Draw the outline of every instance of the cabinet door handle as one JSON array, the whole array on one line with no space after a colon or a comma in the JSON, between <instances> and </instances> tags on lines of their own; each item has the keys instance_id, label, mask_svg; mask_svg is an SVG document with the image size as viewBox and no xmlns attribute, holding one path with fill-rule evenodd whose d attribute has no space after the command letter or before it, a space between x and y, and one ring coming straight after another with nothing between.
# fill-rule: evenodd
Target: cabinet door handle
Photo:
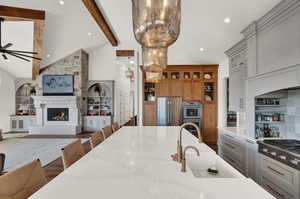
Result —
<instances>
[{"instance_id":1,"label":"cabinet door handle","mask_svg":"<svg viewBox=\"0 0 300 199\"><path fill-rule=\"evenodd\" d=\"M268 166L267 168L276 173L282 176L286 176L284 174L278 171L277 170L272 168L273 167Z\"/></svg>"},{"instance_id":2,"label":"cabinet door handle","mask_svg":"<svg viewBox=\"0 0 300 199\"><path fill-rule=\"evenodd\" d=\"M285 196L272 188L271 186L267 185L267 186L269 189L271 191L278 196L283 199L285 198Z\"/></svg>"},{"instance_id":3,"label":"cabinet door handle","mask_svg":"<svg viewBox=\"0 0 300 199\"><path fill-rule=\"evenodd\" d=\"M227 143L224 144L233 149L237 149L235 147Z\"/></svg>"}]
</instances>

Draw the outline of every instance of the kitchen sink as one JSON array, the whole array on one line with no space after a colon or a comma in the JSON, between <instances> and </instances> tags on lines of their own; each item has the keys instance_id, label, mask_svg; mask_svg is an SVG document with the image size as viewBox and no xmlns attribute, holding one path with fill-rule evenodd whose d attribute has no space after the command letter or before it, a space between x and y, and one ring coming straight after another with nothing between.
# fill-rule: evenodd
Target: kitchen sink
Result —
<instances>
[{"instance_id":1,"label":"kitchen sink","mask_svg":"<svg viewBox=\"0 0 300 199\"><path fill-rule=\"evenodd\" d=\"M187 165L189 169L193 173L194 177L199 178L245 178L243 175L231 166L221 158L217 155L213 153L200 153L199 157L194 156L196 155L188 154L186 155ZM218 170L218 174L209 174L207 170L212 167L216 168Z\"/></svg>"}]
</instances>

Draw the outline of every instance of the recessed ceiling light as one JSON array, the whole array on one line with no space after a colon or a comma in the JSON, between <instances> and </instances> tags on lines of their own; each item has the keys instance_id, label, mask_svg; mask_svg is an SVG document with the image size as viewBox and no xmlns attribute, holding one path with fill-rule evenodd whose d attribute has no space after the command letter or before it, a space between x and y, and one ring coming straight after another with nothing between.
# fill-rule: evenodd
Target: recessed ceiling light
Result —
<instances>
[{"instance_id":1,"label":"recessed ceiling light","mask_svg":"<svg viewBox=\"0 0 300 199\"><path fill-rule=\"evenodd\" d=\"M227 16L224 20L224 24L225 23L229 24L231 21L232 20L228 17Z\"/></svg>"},{"instance_id":2,"label":"recessed ceiling light","mask_svg":"<svg viewBox=\"0 0 300 199\"><path fill-rule=\"evenodd\" d=\"M204 50L204 48L200 48L200 51L203 52Z\"/></svg>"},{"instance_id":3,"label":"recessed ceiling light","mask_svg":"<svg viewBox=\"0 0 300 199\"><path fill-rule=\"evenodd\" d=\"M88 36L92 36L92 33L90 32L88 32Z\"/></svg>"},{"instance_id":4,"label":"recessed ceiling light","mask_svg":"<svg viewBox=\"0 0 300 199\"><path fill-rule=\"evenodd\" d=\"M49 58L52 56L49 54L47 54L46 57Z\"/></svg>"},{"instance_id":5,"label":"recessed ceiling light","mask_svg":"<svg viewBox=\"0 0 300 199\"><path fill-rule=\"evenodd\" d=\"M134 61L132 60L129 62L132 64L134 64Z\"/></svg>"},{"instance_id":6,"label":"recessed ceiling light","mask_svg":"<svg viewBox=\"0 0 300 199\"><path fill-rule=\"evenodd\" d=\"M66 3L62 0L60 0L59 3L60 5L64 5Z\"/></svg>"}]
</instances>

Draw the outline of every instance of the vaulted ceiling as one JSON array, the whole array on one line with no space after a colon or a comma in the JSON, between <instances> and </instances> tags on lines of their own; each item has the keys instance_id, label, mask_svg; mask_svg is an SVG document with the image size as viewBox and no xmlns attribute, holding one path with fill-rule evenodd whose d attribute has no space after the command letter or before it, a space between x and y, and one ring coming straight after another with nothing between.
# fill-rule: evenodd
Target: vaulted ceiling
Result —
<instances>
[{"instance_id":1,"label":"vaulted ceiling","mask_svg":"<svg viewBox=\"0 0 300 199\"><path fill-rule=\"evenodd\" d=\"M242 29L249 25L253 21L261 17L274 6L280 2L280 0L199 0L182 0L182 18L181 33L179 39L169 50L169 64L196 64L203 63L214 64L219 63L226 58L224 52L237 42L243 38L240 33ZM96 0L102 6L121 42L125 46L134 46L136 43L133 36L131 13L131 0ZM231 23L225 25L224 20L227 16L231 18ZM200 48L204 48L204 52L200 52Z\"/></svg>"},{"instance_id":2,"label":"vaulted ceiling","mask_svg":"<svg viewBox=\"0 0 300 199\"><path fill-rule=\"evenodd\" d=\"M225 59L224 51L243 38L239 32L250 23L263 15L281 0L228 0L224 1L216 0L182 0L182 22L181 33L179 39L169 50L169 64L180 64L219 63ZM92 49L108 43L108 41L103 34L80 0L64 0L64 5L61 5L59 0L1 0L1 5L13 6L18 7L45 10L46 14L44 41L44 59L42 65L45 66L67 55L80 48L88 49ZM118 38L120 42L119 49L131 49L139 47L133 36L131 12L131 0L96 0L99 6L101 7ZM10 64L11 69L7 69L6 63L0 57L0 67L5 68L16 76L21 77L26 77L31 74L31 68L27 73L19 69L24 66L23 62L15 65ZM231 23L225 25L224 18L231 17ZM22 31L18 32L25 37L27 29L23 28L24 35ZM18 39L11 38L15 44ZM205 48L202 53L199 48ZM32 39L28 35L28 42ZM19 47L22 48L29 48L29 46Z\"/></svg>"},{"instance_id":3,"label":"vaulted ceiling","mask_svg":"<svg viewBox=\"0 0 300 199\"><path fill-rule=\"evenodd\" d=\"M44 52L42 67L54 62L68 55L81 48L87 49L100 46L107 42L107 41L103 34L80 0L64 0L64 5L61 5L58 0L1 0L1 5L42 10L46 10L46 16L44 34L44 47L43 54ZM9 67L13 70L12 74L18 77L24 77L31 78L31 68L24 67L23 62L17 66L18 61L12 59ZM0 57L0 67L8 70L6 66L4 66L3 59ZM21 71L25 68L28 72ZM20 35L22 35L22 31L19 31ZM33 39L28 36L28 40ZM18 70L22 67L22 70Z\"/></svg>"}]
</instances>

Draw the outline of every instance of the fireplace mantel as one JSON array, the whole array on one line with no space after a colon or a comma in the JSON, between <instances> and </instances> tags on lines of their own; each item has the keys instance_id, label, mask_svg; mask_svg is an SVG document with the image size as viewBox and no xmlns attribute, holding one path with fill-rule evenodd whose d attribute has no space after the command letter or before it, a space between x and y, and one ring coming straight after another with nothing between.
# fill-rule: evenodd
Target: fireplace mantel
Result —
<instances>
[{"instance_id":1,"label":"fireplace mantel","mask_svg":"<svg viewBox=\"0 0 300 199\"><path fill-rule=\"evenodd\" d=\"M36 113L37 125L29 128L30 134L71 134L75 135L81 132L81 127L79 107L80 107L80 99L75 96L34 96L34 105L36 109ZM69 117L68 115L69 121L48 121L47 113L49 108L68 108Z\"/></svg>"},{"instance_id":2,"label":"fireplace mantel","mask_svg":"<svg viewBox=\"0 0 300 199\"><path fill-rule=\"evenodd\" d=\"M34 104L36 108L46 104L49 105L64 105L68 104L68 107L72 108L71 107L75 108L79 107L78 100L76 96L35 96L33 97L34 101Z\"/></svg>"}]
</instances>

